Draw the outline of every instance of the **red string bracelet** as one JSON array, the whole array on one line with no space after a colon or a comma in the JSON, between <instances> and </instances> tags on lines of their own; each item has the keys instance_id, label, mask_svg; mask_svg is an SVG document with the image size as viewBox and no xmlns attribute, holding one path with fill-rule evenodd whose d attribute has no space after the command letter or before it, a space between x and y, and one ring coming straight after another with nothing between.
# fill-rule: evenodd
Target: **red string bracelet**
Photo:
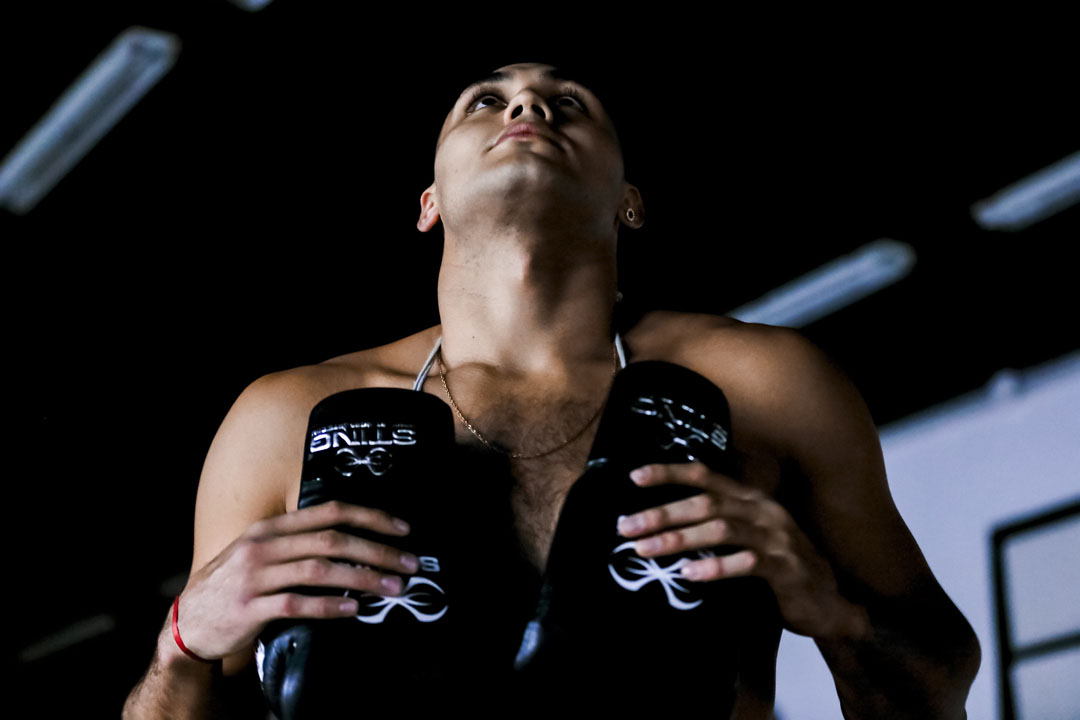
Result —
<instances>
[{"instance_id":1,"label":"red string bracelet","mask_svg":"<svg viewBox=\"0 0 1080 720\"><path fill-rule=\"evenodd\" d=\"M200 662L211 664L216 661L205 659L197 655L188 649L183 642L180 636L178 628L178 609L180 596L178 594L174 601L172 617L172 630L175 641L181 650L189 657Z\"/></svg>"}]
</instances>

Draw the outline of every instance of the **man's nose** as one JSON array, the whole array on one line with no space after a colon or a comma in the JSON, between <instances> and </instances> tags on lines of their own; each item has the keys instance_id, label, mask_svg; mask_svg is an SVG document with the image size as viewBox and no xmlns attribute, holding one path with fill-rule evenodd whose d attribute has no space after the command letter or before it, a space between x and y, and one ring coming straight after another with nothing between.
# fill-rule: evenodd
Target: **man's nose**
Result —
<instances>
[{"instance_id":1,"label":"man's nose","mask_svg":"<svg viewBox=\"0 0 1080 720\"><path fill-rule=\"evenodd\" d=\"M552 112L539 94L525 88L509 101L505 112L507 122L518 120L530 114L538 116L549 124L552 119Z\"/></svg>"}]
</instances>

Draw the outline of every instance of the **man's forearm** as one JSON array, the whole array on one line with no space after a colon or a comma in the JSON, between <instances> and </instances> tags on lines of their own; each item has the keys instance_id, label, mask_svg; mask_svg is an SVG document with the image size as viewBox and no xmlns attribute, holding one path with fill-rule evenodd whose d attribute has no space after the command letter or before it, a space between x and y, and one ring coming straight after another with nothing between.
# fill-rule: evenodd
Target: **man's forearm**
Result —
<instances>
[{"instance_id":1,"label":"man's forearm","mask_svg":"<svg viewBox=\"0 0 1080 720\"><path fill-rule=\"evenodd\" d=\"M869 718L966 718L965 704L970 687L980 663L979 643L968 623L946 596L922 602L875 603L872 610L862 612L862 631L858 639L815 640L834 677L844 716L850 720Z\"/></svg>"},{"instance_id":2,"label":"man's forearm","mask_svg":"<svg viewBox=\"0 0 1080 720\"><path fill-rule=\"evenodd\" d=\"M157 649L149 669L129 695L123 710L123 720L206 718L210 716L216 676L220 674L220 666L199 662L185 656L172 638L170 617L159 637Z\"/></svg>"}]
</instances>

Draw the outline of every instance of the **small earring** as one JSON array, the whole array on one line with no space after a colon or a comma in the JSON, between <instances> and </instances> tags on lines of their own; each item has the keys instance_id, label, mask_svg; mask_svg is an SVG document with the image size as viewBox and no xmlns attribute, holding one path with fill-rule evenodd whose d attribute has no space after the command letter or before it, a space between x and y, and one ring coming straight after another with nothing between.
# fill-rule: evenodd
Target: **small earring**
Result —
<instances>
[{"instance_id":1,"label":"small earring","mask_svg":"<svg viewBox=\"0 0 1080 720\"><path fill-rule=\"evenodd\" d=\"M633 209L628 208L626 212L626 216L628 221L633 222L633 221L636 216L636 215Z\"/></svg>"}]
</instances>

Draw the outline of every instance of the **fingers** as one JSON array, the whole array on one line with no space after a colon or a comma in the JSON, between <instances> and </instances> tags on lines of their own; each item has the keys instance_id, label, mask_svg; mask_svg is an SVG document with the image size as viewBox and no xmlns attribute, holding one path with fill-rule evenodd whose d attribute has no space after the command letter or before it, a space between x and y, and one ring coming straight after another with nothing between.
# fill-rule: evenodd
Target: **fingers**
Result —
<instances>
[{"instance_id":1,"label":"fingers","mask_svg":"<svg viewBox=\"0 0 1080 720\"><path fill-rule=\"evenodd\" d=\"M722 515L738 519L747 519L751 513L745 502L734 498L727 498L707 493L703 493L692 497L670 503L627 516L620 517L618 523L618 533L626 537L633 537L656 532L665 528L702 522Z\"/></svg>"},{"instance_id":2,"label":"fingers","mask_svg":"<svg viewBox=\"0 0 1080 720\"><path fill-rule=\"evenodd\" d=\"M704 493L678 501L655 507L627 516L620 517L617 528L618 533L629 538L655 533L668 528L704 522L714 518L722 518L729 521L750 524L756 523L762 513L761 503L745 498L744 495L737 496L722 492Z\"/></svg>"},{"instance_id":3,"label":"fingers","mask_svg":"<svg viewBox=\"0 0 1080 720\"><path fill-rule=\"evenodd\" d=\"M643 487L673 483L692 486L715 492L724 492L738 499L749 499L753 497L753 489L740 484L727 476L710 470L703 462L693 463L661 464L645 465L630 472L630 478L638 485Z\"/></svg>"},{"instance_id":4,"label":"fingers","mask_svg":"<svg viewBox=\"0 0 1080 720\"><path fill-rule=\"evenodd\" d=\"M286 588L299 586L332 587L368 592L383 595L397 595L402 591L403 583L401 577L380 572L373 568L332 561L325 558L309 558L292 562L269 566L261 571L256 582L256 588L260 595L270 595Z\"/></svg>"},{"instance_id":5,"label":"fingers","mask_svg":"<svg viewBox=\"0 0 1080 720\"><path fill-rule=\"evenodd\" d=\"M757 489L742 485L700 463L646 465L630 474L639 487L674 483L703 488L705 493L650 509L619 519L618 533L629 538L638 538L634 550L642 557L656 557L724 545L742 548L741 552L694 561L686 565L685 577L696 580L712 580L749 574L762 575L779 573L783 564L778 561L790 545L790 518L781 506Z\"/></svg>"},{"instance_id":6,"label":"fingers","mask_svg":"<svg viewBox=\"0 0 1080 720\"><path fill-rule=\"evenodd\" d=\"M418 559L414 554L394 548L384 544L354 536L348 533L331 529L272 538L258 543L263 564L283 563L310 558L315 559L338 559L358 564L373 566L400 573L414 573L418 566Z\"/></svg>"},{"instance_id":7,"label":"fingers","mask_svg":"<svg viewBox=\"0 0 1080 720\"><path fill-rule=\"evenodd\" d=\"M751 548L760 548L768 541L768 534L766 530L751 523L730 517L709 519L701 523L644 537L635 543L635 552L642 557L654 557L722 545L734 545Z\"/></svg>"},{"instance_id":8,"label":"fingers","mask_svg":"<svg viewBox=\"0 0 1080 720\"><path fill-rule=\"evenodd\" d=\"M719 579L760 574L757 556L753 551L747 550L728 555L706 558L690 562L684 565L681 570L683 577L697 581L707 581Z\"/></svg>"},{"instance_id":9,"label":"fingers","mask_svg":"<svg viewBox=\"0 0 1080 720\"><path fill-rule=\"evenodd\" d=\"M339 596L310 596L293 593L282 593L274 595L257 598L252 601L250 607L251 612L262 623L281 618L310 618L325 619L355 616L360 606L356 599Z\"/></svg>"},{"instance_id":10,"label":"fingers","mask_svg":"<svg viewBox=\"0 0 1080 720\"><path fill-rule=\"evenodd\" d=\"M407 535L409 531L408 523L381 510L353 505L336 501L325 503L284 514L255 523L248 531L249 535L261 538L299 533L342 525L349 525L389 535L402 536Z\"/></svg>"},{"instance_id":11,"label":"fingers","mask_svg":"<svg viewBox=\"0 0 1080 720\"><path fill-rule=\"evenodd\" d=\"M714 519L705 523L682 529L658 534L639 540L635 545L635 552L642 557L660 556L719 544L726 541L730 534L730 527L729 523L719 519Z\"/></svg>"}]
</instances>

